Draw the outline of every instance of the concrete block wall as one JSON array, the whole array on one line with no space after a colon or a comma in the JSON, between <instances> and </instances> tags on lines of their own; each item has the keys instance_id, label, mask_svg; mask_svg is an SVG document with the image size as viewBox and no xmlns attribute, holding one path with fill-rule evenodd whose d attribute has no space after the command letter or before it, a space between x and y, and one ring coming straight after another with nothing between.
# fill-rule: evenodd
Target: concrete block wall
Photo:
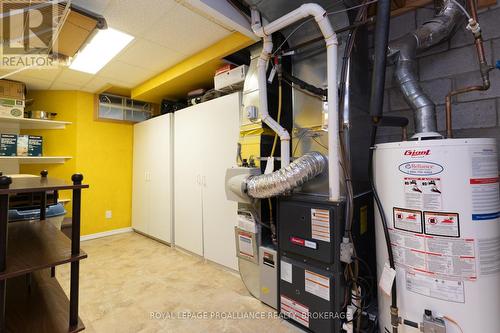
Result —
<instances>
[{"instance_id":1,"label":"concrete block wall","mask_svg":"<svg viewBox=\"0 0 500 333\"><path fill-rule=\"evenodd\" d=\"M438 130L444 134L445 126L444 106L445 97L450 90L474 84L481 84L475 48L473 44L474 39L470 32L466 30L464 25L459 28L451 39L423 53L418 56L418 74L424 90L437 105ZM453 101L453 124L455 137L491 137L496 138L500 146L500 70L496 69L490 72L491 86L489 91L471 93L455 97ZM500 60L500 4L492 7L480 10L479 19L485 41L485 49L487 57L489 63L494 65L496 60ZM393 66L389 66L387 70L384 112L388 115L397 115L409 117L410 122L409 133L413 135L413 115L393 79ZM434 9L430 6L392 18L391 23L390 39L394 40L412 31L434 15ZM401 136L399 129L391 129L385 128L379 130L378 142L383 142L399 140Z\"/></svg>"}]
</instances>

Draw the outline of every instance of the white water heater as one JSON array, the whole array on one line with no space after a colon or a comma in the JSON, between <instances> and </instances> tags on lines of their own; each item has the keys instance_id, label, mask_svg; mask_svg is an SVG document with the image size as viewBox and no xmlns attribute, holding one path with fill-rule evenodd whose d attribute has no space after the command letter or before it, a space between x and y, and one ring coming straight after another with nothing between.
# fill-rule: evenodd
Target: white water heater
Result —
<instances>
[{"instance_id":1,"label":"white water heater","mask_svg":"<svg viewBox=\"0 0 500 333\"><path fill-rule=\"evenodd\" d=\"M431 310L434 316L443 318L446 333L500 333L500 206L497 149L495 139L442 139L389 143L377 145L374 153L375 183L387 220L395 262L399 315L402 319L421 324L425 310ZM380 279L384 264L388 262L388 254L380 216L376 212L376 241L378 278ZM390 315L391 297L379 289L380 332L391 332ZM399 328L399 333L417 333L421 330L402 324Z\"/></svg>"}]
</instances>

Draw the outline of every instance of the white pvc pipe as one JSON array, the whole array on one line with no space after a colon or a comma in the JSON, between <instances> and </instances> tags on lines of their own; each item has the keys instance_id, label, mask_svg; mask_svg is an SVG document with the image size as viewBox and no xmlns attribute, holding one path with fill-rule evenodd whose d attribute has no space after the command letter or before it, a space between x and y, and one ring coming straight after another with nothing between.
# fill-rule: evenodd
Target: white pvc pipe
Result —
<instances>
[{"instance_id":1,"label":"white pvc pipe","mask_svg":"<svg viewBox=\"0 0 500 333\"><path fill-rule=\"evenodd\" d=\"M319 27L325 39L327 50L327 70L328 92L328 159L329 181L329 201L340 201L340 174L339 151L339 120L338 97L337 72L337 54L338 43L336 35L327 16L326 12L320 5L309 3L303 5L291 12L264 26L261 25L259 12L252 8L252 29L256 35L264 39L264 47L258 64L262 63L259 69L259 95L261 103L260 107L265 106L265 112L267 112L267 92L266 67L272 47L271 43L271 50L266 49L266 39L269 46L269 35L309 16L313 16ZM278 128L274 128L268 124L279 135ZM282 143L282 155L283 153L283 141ZM265 103L262 102L264 96Z\"/></svg>"},{"instance_id":2,"label":"white pvc pipe","mask_svg":"<svg viewBox=\"0 0 500 333\"><path fill-rule=\"evenodd\" d=\"M269 115L268 109L267 92L267 66L273 46L272 40L271 36L263 35L263 48L257 64L259 93L259 111L261 119L265 123L279 136L281 145L281 167L287 167L290 163L290 136L287 130L283 127Z\"/></svg>"}]
</instances>

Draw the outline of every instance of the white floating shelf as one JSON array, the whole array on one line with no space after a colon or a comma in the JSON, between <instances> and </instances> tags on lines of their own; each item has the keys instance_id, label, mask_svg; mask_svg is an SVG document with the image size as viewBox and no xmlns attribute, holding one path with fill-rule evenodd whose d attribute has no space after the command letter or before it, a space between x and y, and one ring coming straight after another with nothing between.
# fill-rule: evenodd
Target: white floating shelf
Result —
<instances>
[{"instance_id":1,"label":"white floating shelf","mask_svg":"<svg viewBox=\"0 0 500 333\"><path fill-rule=\"evenodd\" d=\"M0 156L0 162L3 161L18 161L20 165L21 164L62 164L66 162L66 160L68 160L72 158L73 157L65 156L48 156L36 157L28 156L30 157L16 156Z\"/></svg>"},{"instance_id":2,"label":"white floating shelf","mask_svg":"<svg viewBox=\"0 0 500 333\"><path fill-rule=\"evenodd\" d=\"M11 124L19 125L19 129L64 129L66 126L71 124L71 122L50 120L23 118L0 117L0 123Z\"/></svg>"}]
</instances>

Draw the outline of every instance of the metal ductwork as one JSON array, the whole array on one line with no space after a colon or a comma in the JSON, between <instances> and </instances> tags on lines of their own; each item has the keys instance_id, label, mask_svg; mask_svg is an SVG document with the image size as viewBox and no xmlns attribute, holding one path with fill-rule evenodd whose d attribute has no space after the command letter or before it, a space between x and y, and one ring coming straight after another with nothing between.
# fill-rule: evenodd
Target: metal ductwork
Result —
<instances>
[{"instance_id":1,"label":"metal ductwork","mask_svg":"<svg viewBox=\"0 0 500 333\"><path fill-rule=\"evenodd\" d=\"M328 163L326 157L317 152L311 152L302 156L285 167L273 173L249 177L246 181L246 186L247 194L253 198L268 198L278 196L290 192L323 172L327 167Z\"/></svg>"},{"instance_id":2,"label":"metal ductwork","mask_svg":"<svg viewBox=\"0 0 500 333\"><path fill-rule=\"evenodd\" d=\"M420 133L437 132L437 125L435 105L429 97L424 92L418 82L416 54L442 42L450 37L459 23L465 18L458 4L452 0L440 0L441 8L437 14L430 20L426 22L414 32L392 42L389 46L389 56L394 58L396 68L394 75L397 82L407 102L414 112L415 128L415 133Z\"/></svg>"}]
</instances>

